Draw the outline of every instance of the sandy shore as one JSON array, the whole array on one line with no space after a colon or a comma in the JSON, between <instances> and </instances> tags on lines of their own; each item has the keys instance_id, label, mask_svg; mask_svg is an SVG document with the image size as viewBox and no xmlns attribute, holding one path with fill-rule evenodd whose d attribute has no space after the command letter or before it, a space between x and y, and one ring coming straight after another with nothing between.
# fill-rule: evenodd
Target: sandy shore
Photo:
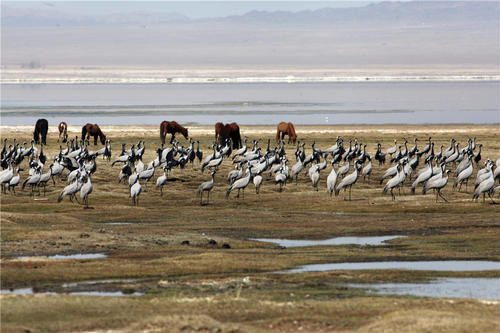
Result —
<instances>
[{"instance_id":1,"label":"sandy shore","mask_svg":"<svg viewBox=\"0 0 500 333\"><path fill-rule=\"evenodd\" d=\"M304 125L296 126L297 134L309 134L313 133L326 134L330 133L333 135L359 133L368 133L373 132L382 134L399 133L417 134L426 133L454 133L471 135L492 132L500 133L500 124L488 125L472 125L468 124L460 125L451 124L445 125L438 125ZM104 133L120 133L122 136L155 135L159 132L159 126L100 126ZM260 126L246 125L241 125L242 134L255 135L274 135L276 130L275 125ZM33 131L33 126L29 125L12 126L0 125L0 134L4 136L29 133ZM190 135L208 135L214 133L214 126L188 126ZM73 133L81 133L81 126L68 126L68 132ZM58 133L57 126L49 126L49 133Z\"/></svg>"}]
</instances>

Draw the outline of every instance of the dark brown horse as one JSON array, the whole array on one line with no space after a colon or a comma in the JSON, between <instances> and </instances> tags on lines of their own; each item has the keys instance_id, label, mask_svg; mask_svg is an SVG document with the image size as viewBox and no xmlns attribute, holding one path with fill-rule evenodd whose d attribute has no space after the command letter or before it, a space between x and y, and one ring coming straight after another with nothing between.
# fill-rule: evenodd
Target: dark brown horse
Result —
<instances>
[{"instance_id":1,"label":"dark brown horse","mask_svg":"<svg viewBox=\"0 0 500 333\"><path fill-rule=\"evenodd\" d=\"M233 145L233 149L239 149L242 145L241 140L240 129L238 124L233 122L233 123L223 125L223 124L219 122L215 124L215 139L222 143L226 139L231 139Z\"/></svg>"},{"instance_id":2,"label":"dark brown horse","mask_svg":"<svg viewBox=\"0 0 500 333\"><path fill-rule=\"evenodd\" d=\"M218 143L219 142L225 137L224 130L224 124L221 122L217 122L215 125L215 139Z\"/></svg>"},{"instance_id":3,"label":"dark brown horse","mask_svg":"<svg viewBox=\"0 0 500 333\"><path fill-rule=\"evenodd\" d=\"M62 142L65 143L66 143L68 138L67 131L67 123L63 121L59 123L58 127L59 133L59 137L58 141L59 143L61 139L61 135L63 137Z\"/></svg>"},{"instance_id":4,"label":"dark brown horse","mask_svg":"<svg viewBox=\"0 0 500 333\"><path fill-rule=\"evenodd\" d=\"M82 127L82 140L89 139L90 139L90 135L94 137L94 145L97 145L97 137L99 136L101 143L104 145L106 141L106 137L101 130L97 124L92 124L88 123Z\"/></svg>"},{"instance_id":5,"label":"dark brown horse","mask_svg":"<svg viewBox=\"0 0 500 333\"><path fill-rule=\"evenodd\" d=\"M277 127L276 141L279 142L279 141L284 139L285 135L288 135L289 139L288 138L288 143L293 142L291 143L295 144L297 137L297 135L295 131L294 126L291 122L285 123L287 122L280 122Z\"/></svg>"},{"instance_id":6,"label":"dark brown horse","mask_svg":"<svg viewBox=\"0 0 500 333\"><path fill-rule=\"evenodd\" d=\"M170 145L173 141L176 133L180 133L185 137L183 138L188 139L188 129L182 126L175 121L163 121L160 126L160 136L162 144L166 143L165 142L165 138L167 134L171 134L172 136L170 141Z\"/></svg>"},{"instance_id":7,"label":"dark brown horse","mask_svg":"<svg viewBox=\"0 0 500 333\"><path fill-rule=\"evenodd\" d=\"M33 134L33 140L34 138L36 144L40 144L40 135L41 137L41 141L45 146L46 144L46 138L48 130L48 121L45 119L38 119L36 123L35 128Z\"/></svg>"}]
</instances>

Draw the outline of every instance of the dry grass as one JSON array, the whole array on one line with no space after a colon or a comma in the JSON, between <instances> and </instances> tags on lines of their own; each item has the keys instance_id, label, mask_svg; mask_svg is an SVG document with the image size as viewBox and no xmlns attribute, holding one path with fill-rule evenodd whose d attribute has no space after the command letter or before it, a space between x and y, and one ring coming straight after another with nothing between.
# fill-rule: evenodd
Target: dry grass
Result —
<instances>
[{"instance_id":1,"label":"dry grass","mask_svg":"<svg viewBox=\"0 0 500 333\"><path fill-rule=\"evenodd\" d=\"M445 300L383 297L356 297L361 291L337 287L342 282L424 281L437 276L499 276L499 272L452 273L389 271L330 272L293 275L277 275L270 272L305 264L349 261L471 259L500 260L500 205L471 203L471 193L452 192L450 183L442 193L451 203L436 202L433 195L410 195L407 187L394 203L389 196L383 196L378 180L383 171L375 165L371 181L359 181L353 188L353 201L345 201L340 197L329 199L325 184L329 168L322 172L319 192L314 192L307 176L301 175L298 185L289 183L282 194L266 175L260 194L256 195L252 183L245 193L245 199L224 198L227 186L225 178L232 165L226 160L217 175L209 206L200 206L195 193L199 184L210 176L201 173L197 161L193 169L175 170L170 177L179 179L166 184L163 198L153 186L141 194L139 207L132 207L127 186L117 184L118 167L99 160L97 171L92 179L94 187L88 210L66 200L59 204L55 201L65 182L60 180L47 188L47 201L29 197L29 192L18 189L18 196L1 195L1 270L2 288L34 286L40 290L59 290L61 282L108 279L135 278L140 280L125 287L146 292L146 296L114 298L63 296L2 296L2 331L16 331L26 328L42 331L165 330L209 331L218 328L224 331L324 331L349 330L385 331L493 331L499 328L499 306L468 300L449 302ZM422 141L431 134L436 145L448 146L451 136L463 144L471 135L484 145L482 156L497 159L500 155L500 126L382 126L296 127L299 137L307 142L307 153L313 140L318 148L326 148L332 144L336 135L361 140L372 155L379 140L387 149L395 139L419 137ZM279 238L320 239L340 236L406 234L379 247L333 246L281 249L273 245L249 241L248 238ZM113 141L113 155L118 153L122 142L133 143L144 138L147 148L144 163L151 161L159 142L156 127L130 128L111 127L103 129ZM19 255L45 255L104 252L110 256L106 259L88 260L14 260ZM242 133L252 139L261 139L261 146L274 135L274 127L242 127ZM189 129L193 138L200 141L204 154L213 138L210 127ZM30 140L29 129L1 127L1 137ZM48 154L57 153L56 134L49 137ZM121 290L124 285L99 286L103 290ZM295 146L288 145L287 151L293 164ZM110 225L106 222L133 222L129 225ZM241 282L245 276L250 276L250 285ZM187 239L190 245L180 245Z\"/></svg>"}]
</instances>

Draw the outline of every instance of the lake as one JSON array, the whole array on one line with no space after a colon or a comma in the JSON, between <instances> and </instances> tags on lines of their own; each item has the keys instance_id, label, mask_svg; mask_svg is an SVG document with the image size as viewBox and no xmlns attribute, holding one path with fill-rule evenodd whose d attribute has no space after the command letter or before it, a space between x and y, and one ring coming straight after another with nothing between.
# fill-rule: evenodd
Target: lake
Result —
<instances>
[{"instance_id":1,"label":"lake","mask_svg":"<svg viewBox=\"0 0 500 333\"><path fill-rule=\"evenodd\" d=\"M284 121L291 121L299 125L374 124L433 124L456 123L487 124L500 123L500 81L479 81L449 82L339 82L297 83L165 83L141 84L2 84L1 89L1 125L31 125L39 118L47 118L50 125L56 125L63 120L72 125L80 125L90 122L105 125L157 125L163 120L174 120L187 125L211 125L218 121L227 122L237 122L244 125L269 125Z\"/></svg>"}]
</instances>

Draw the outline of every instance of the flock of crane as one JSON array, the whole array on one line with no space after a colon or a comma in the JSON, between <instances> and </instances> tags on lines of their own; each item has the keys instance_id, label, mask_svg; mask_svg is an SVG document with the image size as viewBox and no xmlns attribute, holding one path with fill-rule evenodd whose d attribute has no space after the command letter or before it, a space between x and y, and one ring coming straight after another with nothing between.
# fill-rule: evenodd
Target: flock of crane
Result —
<instances>
[{"instance_id":1,"label":"flock of crane","mask_svg":"<svg viewBox=\"0 0 500 333\"><path fill-rule=\"evenodd\" d=\"M305 143L298 141L294 156L287 155L284 141L280 141L274 148L268 139L265 151L255 139L249 145L246 137L243 147L233 152L231 141L213 142L210 154L204 158L198 141L189 140L190 144L186 149L175 140L168 148L163 145L156 149L155 158L145 165L143 158L146 147L142 140L126 149L126 144L122 144L121 152L111 163L111 140L106 140L104 147L97 151L90 150L89 141L74 139L69 141L64 149L60 145L59 154L50 158L43 152L44 144L37 148L33 140L30 145L14 141L8 146L5 138L1 155L0 183L3 195L8 191L15 195L15 189L21 182L22 163L27 160L28 176L22 183L22 188L31 187L30 195L41 194L40 187L44 192L51 179L54 186L55 179L65 175L67 184L59 194L58 203L68 196L71 201L78 195L87 208L88 199L93 190L91 179L97 168L97 157L101 156L113 166L120 165L118 181L128 185L132 203L138 206L140 193L147 190L147 183L153 179L157 168L163 171L155 180L161 196L172 169L183 168L189 163L193 166L197 159L202 171L211 170L211 179L201 184L196 191L202 205L205 191L207 205L210 199L210 193L214 187L216 173L224 161L235 166L227 175L228 187L226 191L226 199L235 191L240 195L253 182L257 195L264 181L279 185L280 193L290 181L297 183L300 176L308 176L314 189L318 191L320 173L330 165L330 171L326 180L326 188L331 198L343 191L344 200L351 198L352 188L359 178L370 179L373 169L372 160L377 161L380 169L387 163L392 165L385 170L379 181L383 188L383 194L390 192L393 201L406 183L410 185L413 194L421 187L423 195L434 189L437 202L439 197L446 201L441 191L448 183L450 173L455 174L453 189L460 191L464 183L467 192L469 180L473 179L474 170L477 170L474 182L473 201L483 195L483 203L488 195L492 201L495 194L500 192L500 185L495 186L496 179L500 179L500 157L495 161L486 158L482 163L481 144L476 145L476 139L469 139L461 150L460 143L451 138L449 147L442 146L436 151L430 136L422 148L418 148L418 139L414 138L414 144L410 149L406 140L400 146L394 139L394 145L384 152L380 143L373 157L366 150L366 146L355 139L347 142L338 136L333 145L325 149L318 148L312 142L310 154L306 154Z\"/></svg>"}]
</instances>

